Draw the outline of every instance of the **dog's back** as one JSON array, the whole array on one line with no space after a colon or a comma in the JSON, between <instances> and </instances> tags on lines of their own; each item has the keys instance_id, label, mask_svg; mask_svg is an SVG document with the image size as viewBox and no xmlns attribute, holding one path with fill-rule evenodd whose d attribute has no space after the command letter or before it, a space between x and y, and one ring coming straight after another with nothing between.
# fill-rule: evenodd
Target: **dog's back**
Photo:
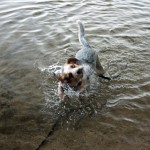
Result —
<instances>
[{"instance_id":1,"label":"dog's back","mask_svg":"<svg viewBox=\"0 0 150 150\"><path fill-rule=\"evenodd\" d=\"M79 32L79 40L80 42L83 46L83 48L77 52L75 57L83 64L87 67L85 68L87 68L91 67L90 71L89 70L90 69L85 69L88 70L88 71L86 72L90 72L90 73L87 74L91 74L91 71L91 69L95 71L97 75L106 79L110 79L108 77L104 77L104 70L99 60L99 58L96 52L92 49L87 41L84 36L84 29L83 24L79 21L78 20Z\"/></svg>"}]
</instances>

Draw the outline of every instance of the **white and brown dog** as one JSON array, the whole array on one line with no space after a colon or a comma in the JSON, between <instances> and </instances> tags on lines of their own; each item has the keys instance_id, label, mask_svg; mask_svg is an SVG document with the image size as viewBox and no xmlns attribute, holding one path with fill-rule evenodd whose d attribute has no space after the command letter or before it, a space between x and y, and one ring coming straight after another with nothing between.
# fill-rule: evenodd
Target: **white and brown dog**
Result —
<instances>
[{"instance_id":1,"label":"white and brown dog","mask_svg":"<svg viewBox=\"0 0 150 150\"><path fill-rule=\"evenodd\" d=\"M65 94L66 92L64 91L66 91L70 88L75 91L77 91L81 94L83 94L90 82L89 80L91 75L95 73L100 77L104 78L105 79L110 80L110 78L104 76L104 71L103 67L102 67L97 54L96 53L90 46L86 40L84 36L84 29L83 24L79 21L78 20L79 30L79 40L82 45L83 45L83 48L76 53L75 57L68 58L66 62L63 66L61 70L54 73L54 74L58 81L58 92L59 98L63 101L67 99L69 97Z\"/></svg>"}]
</instances>

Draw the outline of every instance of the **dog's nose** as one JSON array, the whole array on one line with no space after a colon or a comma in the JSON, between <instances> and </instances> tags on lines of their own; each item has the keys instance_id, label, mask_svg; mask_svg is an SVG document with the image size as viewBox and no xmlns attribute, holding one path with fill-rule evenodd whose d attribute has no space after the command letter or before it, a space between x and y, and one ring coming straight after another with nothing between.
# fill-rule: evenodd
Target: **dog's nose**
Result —
<instances>
[{"instance_id":1,"label":"dog's nose","mask_svg":"<svg viewBox=\"0 0 150 150\"><path fill-rule=\"evenodd\" d=\"M83 68L81 68L77 70L77 74L82 74L83 72Z\"/></svg>"}]
</instances>

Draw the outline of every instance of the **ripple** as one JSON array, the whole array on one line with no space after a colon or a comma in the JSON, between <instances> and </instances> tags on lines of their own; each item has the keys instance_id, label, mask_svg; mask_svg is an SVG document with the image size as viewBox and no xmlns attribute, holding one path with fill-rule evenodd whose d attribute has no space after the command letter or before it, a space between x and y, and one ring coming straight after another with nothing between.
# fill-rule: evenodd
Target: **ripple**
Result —
<instances>
[{"instance_id":1,"label":"ripple","mask_svg":"<svg viewBox=\"0 0 150 150\"><path fill-rule=\"evenodd\" d=\"M39 109L42 110L42 116L47 115L46 120L50 121L55 120L58 116L62 115L62 119L60 122L65 128L78 126L79 122L86 119L90 116L100 118L98 122L114 129L120 133L120 129L122 132L119 136L126 141L129 137L133 145L131 135L127 134L128 129L132 128L135 136L135 130L139 133L149 131L149 112L150 104L149 100L150 94L150 64L150 58L149 46L150 36L149 32L150 16L149 0L103 1L99 2L99 0L92 1L88 0L76 1L65 0L57 1L27 0L21 1L17 0L13 1L7 0L0 2L0 71L1 86L0 84L1 100L0 105L5 113L8 114L8 124L13 122L12 128L16 124L25 130L26 126L33 124L36 129L33 133L39 129L41 119L38 119L38 126L36 122L37 117L35 113L40 116L41 112L37 113ZM63 104L59 102L57 94L57 83L53 76L53 72L61 67L67 58L73 55L82 47L78 40L78 28L75 20L80 20L84 23L86 36L90 44L98 53L102 64L108 73L112 78L111 82L104 81L98 78L94 77L91 86L91 90L82 105L80 103L75 95L70 103ZM4 130L5 136L12 133L12 137L19 133L20 129L11 131L11 125ZM5 123L5 117L0 113L0 117L4 117L1 121ZM35 122L26 122L26 120L31 121L33 116ZM140 136L137 139L144 143ZM11 117L11 111L14 116L16 120ZM22 137L20 141L25 141ZM31 112L31 116L27 113ZM109 139L109 132L107 138ZM30 127L28 130L32 130Z\"/></svg>"},{"instance_id":2,"label":"ripple","mask_svg":"<svg viewBox=\"0 0 150 150\"><path fill-rule=\"evenodd\" d=\"M122 94L119 96L118 94L118 97L114 100L112 100L108 101L107 107L108 106L109 107L113 107L120 104L121 103L122 104L128 102L126 101L131 101L139 99L143 99L145 97L149 97L150 95L150 93L149 92L145 92L140 94L134 95L129 95L125 94L127 95Z\"/></svg>"}]
</instances>

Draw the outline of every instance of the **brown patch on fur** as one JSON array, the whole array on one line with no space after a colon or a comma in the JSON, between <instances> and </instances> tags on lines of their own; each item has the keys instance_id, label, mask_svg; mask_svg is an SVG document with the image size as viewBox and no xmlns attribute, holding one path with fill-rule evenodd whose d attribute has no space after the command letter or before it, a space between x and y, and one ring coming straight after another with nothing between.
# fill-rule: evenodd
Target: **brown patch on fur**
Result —
<instances>
[{"instance_id":1,"label":"brown patch on fur","mask_svg":"<svg viewBox=\"0 0 150 150\"><path fill-rule=\"evenodd\" d=\"M63 80L63 76L59 76L58 78L57 76L57 80L62 82Z\"/></svg>"},{"instance_id":2,"label":"brown patch on fur","mask_svg":"<svg viewBox=\"0 0 150 150\"><path fill-rule=\"evenodd\" d=\"M71 82L75 79L73 75L71 74L73 73L66 73L68 74L64 74L61 76L61 80L60 81L68 83L73 83Z\"/></svg>"},{"instance_id":3,"label":"brown patch on fur","mask_svg":"<svg viewBox=\"0 0 150 150\"><path fill-rule=\"evenodd\" d=\"M67 64L76 64L78 60L79 59L73 58L75 57L71 57L67 59Z\"/></svg>"},{"instance_id":4,"label":"brown patch on fur","mask_svg":"<svg viewBox=\"0 0 150 150\"><path fill-rule=\"evenodd\" d=\"M63 83L67 83L71 85L72 86L77 86L77 84L80 80L82 78L82 74L81 74L76 77L74 77L72 73L66 73L68 74L63 74L63 75L59 77L59 80Z\"/></svg>"}]
</instances>

